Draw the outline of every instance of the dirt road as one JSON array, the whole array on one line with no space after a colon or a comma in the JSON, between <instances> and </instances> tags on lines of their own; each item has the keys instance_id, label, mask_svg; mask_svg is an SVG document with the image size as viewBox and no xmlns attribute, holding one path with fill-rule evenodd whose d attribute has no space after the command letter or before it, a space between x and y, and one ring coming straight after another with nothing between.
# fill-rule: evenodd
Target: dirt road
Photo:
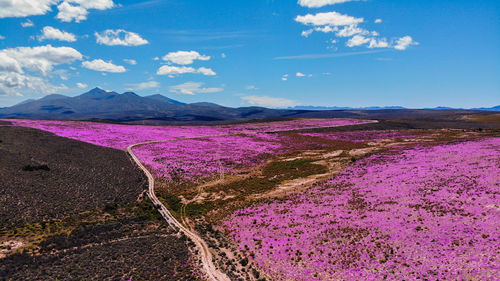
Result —
<instances>
[{"instance_id":1,"label":"dirt road","mask_svg":"<svg viewBox=\"0 0 500 281\"><path fill-rule=\"evenodd\" d=\"M210 280L221 281L230 280L226 275L217 269L213 262L212 255L205 241L198 235L182 225L169 211L166 207L157 197L154 190L155 184L154 176L151 173L143 164L133 152L134 147L148 144L172 141L178 141L184 139L195 139L200 137L194 137L192 138L180 138L165 140L142 142L144 143L139 143L128 146L126 150L135 162L146 175L148 179L148 196L162 216L173 229L181 231L183 233L193 241L200 252L203 267ZM208 137L226 136L231 134L220 134L222 135L203 136ZM264 133L270 133L279 132L281 131L270 131ZM378 122L374 120L370 120L373 122ZM247 133L251 135L255 133ZM282 131L288 131L287 129Z\"/></svg>"},{"instance_id":2,"label":"dirt road","mask_svg":"<svg viewBox=\"0 0 500 281\"><path fill-rule=\"evenodd\" d=\"M144 172L147 176L148 180L148 196L166 221L173 228L182 232L193 241L200 252L203 267L210 280L219 281L230 280L225 274L217 270L217 269L213 263L212 256L205 241L199 236L183 226L169 211L161 201L156 197L154 189L155 184L153 175L149 171L140 161L133 152L133 148L136 146L147 144L152 142L146 142L132 145L127 147L127 151L136 163Z\"/></svg>"}]
</instances>

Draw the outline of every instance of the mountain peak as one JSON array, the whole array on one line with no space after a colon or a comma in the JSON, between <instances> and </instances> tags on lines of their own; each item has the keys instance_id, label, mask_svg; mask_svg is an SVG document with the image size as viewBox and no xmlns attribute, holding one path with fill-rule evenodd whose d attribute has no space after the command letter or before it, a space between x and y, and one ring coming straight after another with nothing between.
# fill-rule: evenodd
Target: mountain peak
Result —
<instances>
[{"instance_id":1,"label":"mountain peak","mask_svg":"<svg viewBox=\"0 0 500 281\"><path fill-rule=\"evenodd\" d=\"M128 96L138 96L136 93L132 92L126 92L121 95Z\"/></svg>"},{"instance_id":2,"label":"mountain peak","mask_svg":"<svg viewBox=\"0 0 500 281\"><path fill-rule=\"evenodd\" d=\"M180 102L176 100L169 98L160 94L156 94L144 97L150 99L167 103L179 105L185 105L185 103Z\"/></svg>"}]
</instances>

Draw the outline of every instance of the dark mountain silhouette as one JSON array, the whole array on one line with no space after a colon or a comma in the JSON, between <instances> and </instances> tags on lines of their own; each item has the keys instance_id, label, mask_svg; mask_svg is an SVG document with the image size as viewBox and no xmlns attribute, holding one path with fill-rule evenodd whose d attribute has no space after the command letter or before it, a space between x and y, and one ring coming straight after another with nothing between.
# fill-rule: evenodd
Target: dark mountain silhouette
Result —
<instances>
[{"instance_id":1,"label":"dark mountain silhouette","mask_svg":"<svg viewBox=\"0 0 500 281\"><path fill-rule=\"evenodd\" d=\"M123 121L146 120L182 121L218 121L276 117L283 115L282 111L258 107L236 108L231 108L209 103L200 103L186 104L161 95L155 95L142 97L132 92L127 92L122 94L95 88L79 96L71 97L60 95L49 95L37 100L31 100L6 108L0 109L0 117L7 118L57 119L64 120L106 120Z\"/></svg>"},{"instance_id":2,"label":"dark mountain silhouette","mask_svg":"<svg viewBox=\"0 0 500 281\"><path fill-rule=\"evenodd\" d=\"M172 99L169 98L159 94L155 94L155 95L146 96L145 98L146 98L154 100L168 103L181 105L185 105L185 103L180 102L176 100Z\"/></svg>"},{"instance_id":3,"label":"dark mountain silhouette","mask_svg":"<svg viewBox=\"0 0 500 281\"><path fill-rule=\"evenodd\" d=\"M28 100L10 107L0 109L0 118L20 118L66 120L103 120L120 122L166 124L178 123L225 122L244 121L256 119L295 118L410 118L432 117L447 114L459 114L471 112L471 110L438 108L421 110L415 109L406 109L399 107L372 107L359 109L345 108L300 107L285 109L271 109L253 106L249 107L231 108L208 102L201 102L188 104L180 102L162 95L154 95L142 97L132 92L126 92L122 94L110 91L106 91L99 88L95 88L79 96L71 97L55 94L49 95L37 100ZM496 111L500 110L500 106L480 110Z\"/></svg>"}]
</instances>

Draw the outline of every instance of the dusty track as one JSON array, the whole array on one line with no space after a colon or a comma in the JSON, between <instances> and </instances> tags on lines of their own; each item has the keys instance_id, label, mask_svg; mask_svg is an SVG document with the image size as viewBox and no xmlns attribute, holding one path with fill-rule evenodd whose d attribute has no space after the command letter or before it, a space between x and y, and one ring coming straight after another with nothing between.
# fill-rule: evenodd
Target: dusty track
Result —
<instances>
[{"instance_id":1,"label":"dusty track","mask_svg":"<svg viewBox=\"0 0 500 281\"><path fill-rule=\"evenodd\" d=\"M202 263L205 270L210 280L214 280L218 281L225 280L230 280L225 274L217 270L212 260L212 256L205 241L199 236L183 226L168 210L162 202L156 197L154 189L154 177L144 165L140 161L134 153L132 149L136 146L152 143L154 142L147 142L143 143L135 144L127 147L127 151L136 163L144 172L147 176L148 180L148 196L157 208L160 213L171 227L182 232L193 241L199 250L200 250Z\"/></svg>"},{"instance_id":2,"label":"dusty track","mask_svg":"<svg viewBox=\"0 0 500 281\"><path fill-rule=\"evenodd\" d=\"M161 140L144 142L131 145L125 149L139 167L146 175L148 179L148 196L153 203L155 205L162 216L173 229L181 231L183 233L193 241L200 252L203 267L210 280L221 281L230 280L226 275L217 269L213 262L212 255L205 241L197 234L187 228L173 216L163 203L158 199L154 191L155 183L154 177L151 173L142 163L134 153L133 148L138 146L155 143L159 143L171 141L177 141L185 139L196 139L200 138L224 136L234 135L236 134L222 134L218 135L213 135L200 137L184 138L178 138L166 140ZM268 131L262 133L272 133L288 131L296 131L294 130ZM330 126L319 126L318 128L332 127ZM249 131L248 135L256 134ZM372 120L373 124L377 122L376 120Z\"/></svg>"}]
</instances>

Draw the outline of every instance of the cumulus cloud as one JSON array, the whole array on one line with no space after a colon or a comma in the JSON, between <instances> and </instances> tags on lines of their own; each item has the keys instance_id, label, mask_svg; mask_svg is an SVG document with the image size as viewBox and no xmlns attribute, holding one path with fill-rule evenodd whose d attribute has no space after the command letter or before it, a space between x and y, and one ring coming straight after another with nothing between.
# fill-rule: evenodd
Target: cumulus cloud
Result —
<instances>
[{"instance_id":1,"label":"cumulus cloud","mask_svg":"<svg viewBox=\"0 0 500 281\"><path fill-rule=\"evenodd\" d=\"M341 14L337 12L327 12L325 13L309 14L302 16L297 16L294 20L305 25L316 26L323 26L327 25L332 26L340 26L355 25L360 23L365 20L362 18L357 18L347 15Z\"/></svg>"},{"instance_id":2,"label":"cumulus cloud","mask_svg":"<svg viewBox=\"0 0 500 281\"><path fill-rule=\"evenodd\" d=\"M34 23L29 19L25 20L27 21L21 23L21 26L24 28L29 27L33 27L34 25Z\"/></svg>"},{"instance_id":3,"label":"cumulus cloud","mask_svg":"<svg viewBox=\"0 0 500 281\"><path fill-rule=\"evenodd\" d=\"M306 37L306 38L310 36L314 31L313 29L309 29L309 30L302 31L301 36Z\"/></svg>"},{"instance_id":4,"label":"cumulus cloud","mask_svg":"<svg viewBox=\"0 0 500 281\"><path fill-rule=\"evenodd\" d=\"M138 34L133 32L126 31L122 29L114 30L109 29L99 33L95 33L97 43L106 45L111 46L119 45L124 46L137 46L142 45L150 43Z\"/></svg>"},{"instance_id":5,"label":"cumulus cloud","mask_svg":"<svg viewBox=\"0 0 500 281\"><path fill-rule=\"evenodd\" d=\"M15 17L25 17L33 15L43 15L51 11L51 6L58 4L57 8L58 12L56 18L64 22L73 22L71 21L79 22L87 19L88 10L92 9L99 10L103 10L113 8L115 5L112 0L65 0L61 2L61 0L0 0L0 18ZM22 27L32 26L29 23Z\"/></svg>"},{"instance_id":6,"label":"cumulus cloud","mask_svg":"<svg viewBox=\"0 0 500 281\"><path fill-rule=\"evenodd\" d=\"M37 72L45 76L52 70L54 65L67 64L77 60L82 60L82 54L76 50L70 47L54 47L50 45L45 46L31 47L19 47L0 50L0 69L19 73L23 73L23 69L27 69L31 71Z\"/></svg>"},{"instance_id":7,"label":"cumulus cloud","mask_svg":"<svg viewBox=\"0 0 500 281\"><path fill-rule=\"evenodd\" d=\"M409 46L414 45L418 45L419 43L413 40L414 39L410 36L405 36L400 38L399 38L394 46L394 49L399 50L406 50Z\"/></svg>"},{"instance_id":8,"label":"cumulus cloud","mask_svg":"<svg viewBox=\"0 0 500 281\"><path fill-rule=\"evenodd\" d=\"M358 1L356 0L299 0L298 3L301 6L311 8L317 8L322 7L327 5L331 5L343 3L347 2Z\"/></svg>"},{"instance_id":9,"label":"cumulus cloud","mask_svg":"<svg viewBox=\"0 0 500 281\"><path fill-rule=\"evenodd\" d=\"M221 88L203 88L204 83L200 82L187 82L185 83L173 86L170 87L168 91L179 94L194 95L200 93L212 93L221 92L225 89Z\"/></svg>"},{"instance_id":10,"label":"cumulus cloud","mask_svg":"<svg viewBox=\"0 0 500 281\"><path fill-rule=\"evenodd\" d=\"M23 96L23 93L51 94L67 88L66 86L62 84L58 86L52 84L42 77L38 77L19 73L9 72L0 72L0 95L17 96Z\"/></svg>"},{"instance_id":11,"label":"cumulus cloud","mask_svg":"<svg viewBox=\"0 0 500 281\"><path fill-rule=\"evenodd\" d=\"M87 19L88 11L89 9L104 10L112 8L115 6L114 2L111 0L65 0L57 6L59 11L56 17L57 18L64 22L70 22L72 21L79 22Z\"/></svg>"},{"instance_id":12,"label":"cumulus cloud","mask_svg":"<svg viewBox=\"0 0 500 281\"><path fill-rule=\"evenodd\" d=\"M51 6L57 3L60 0L0 0L0 18L15 17L24 17L34 15L42 15L46 13L51 10Z\"/></svg>"},{"instance_id":13,"label":"cumulus cloud","mask_svg":"<svg viewBox=\"0 0 500 281\"><path fill-rule=\"evenodd\" d=\"M148 82L144 82L135 84L127 84L130 86L129 90L140 90L147 89L156 88L160 87L160 83L156 81L146 81Z\"/></svg>"},{"instance_id":14,"label":"cumulus cloud","mask_svg":"<svg viewBox=\"0 0 500 281\"><path fill-rule=\"evenodd\" d=\"M69 47L52 47L50 44L45 46L31 47L19 47L0 50L0 95L14 95L21 96L26 93L30 94L34 93L49 94L57 92L63 89L67 89L66 85L54 85L49 82L46 77L50 77L52 73L59 75L62 79L67 78L64 70L53 71L54 66L64 64L69 64L76 60L82 60L82 55L76 50ZM25 73L26 71L37 73L43 75L40 77Z\"/></svg>"},{"instance_id":15,"label":"cumulus cloud","mask_svg":"<svg viewBox=\"0 0 500 281\"><path fill-rule=\"evenodd\" d=\"M111 61L107 62L101 59L94 59L96 60L82 62L82 66L88 69L104 72L120 73L126 71L126 68L122 66L113 64Z\"/></svg>"},{"instance_id":16,"label":"cumulus cloud","mask_svg":"<svg viewBox=\"0 0 500 281\"><path fill-rule=\"evenodd\" d=\"M252 105L262 106L267 107L288 107L293 106L298 104L294 101L289 99L283 98L279 98L267 96L256 96L253 95L249 96L242 96L241 99Z\"/></svg>"},{"instance_id":17,"label":"cumulus cloud","mask_svg":"<svg viewBox=\"0 0 500 281\"><path fill-rule=\"evenodd\" d=\"M0 72L3 71L10 72L23 73L23 71L21 65L16 59L11 57L5 53L1 52L0 53Z\"/></svg>"},{"instance_id":18,"label":"cumulus cloud","mask_svg":"<svg viewBox=\"0 0 500 281\"><path fill-rule=\"evenodd\" d=\"M210 76L216 75L216 74L212 69L208 68L201 67L197 69L192 67L180 66L176 66L164 65L159 68L157 72L158 75L168 75L169 77L173 77L177 75L180 75L188 73L199 74Z\"/></svg>"},{"instance_id":19,"label":"cumulus cloud","mask_svg":"<svg viewBox=\"0 0 500 281\"><path fill-rule=\"evenodd\" d=\"M397 50L406 50L409 46L419 44L410 36L404 36L395 41L388 42L386 38L380 38L378 31L370 31L361 27L360 24L364 22L364 18L359 18L336 12L335 11L312 14L300 15L295 17L295 21L310 27L309 29L302 31L301 36L308 38L313 32L334 33L337 38L348 38L345 46L352 47L363 46L370 49L377 48L393 48ZM335 4L353 1L357 0L298 0L298 4L305 7L314 8ZM382 19L374 19L374 23L381 23ZM332 48L330 45L326 48Z\"/></svg>"},{"instance_id":20,"label":"cumulus cloud","mask_svg":"<svg viewBox=\"0 0 500 281\"><path fill-rule=\"evenodd\" d=\"M215 76L216 74L212 69L203 67L201 67L197 69L197 72L204 75L209 76Z\"/></svg>"},{"instance_id":21,"label":"cumulus cloud","mask_svg":"<svg viewBox=\"0 0 500 281\"><path fill-rule=\"evenodd\" d=\"M370 39L365 37L361 35L355 35L347 41L346 45L349 47L354 47L363 45L368 43L369 41L370 43Z\"/></svg>"},{"instance_id":22,"label":"cumulus cloud","mask_svg":"<svg viewBox=\"0 0 500 281\"><path fill-rule=\"evenodd\" d=\"M343 27L345 28L340 29L336 32L336 36L341 37L350 37L358 34L363 35L367 35L371 33L374 34L375 34L379 35L375 32L371 32L360 27L356 25L350 25L348 26Z\"/></svg>"},{"instance_id":23,"label":"cumulus cloud","mask_svg":"<svg viewBox=\"0 0 500 281\"><path fill-rule=\"evenodd\" d=\"M137 61L133 59L123 59L123 61L131 65L136 65L137 63Z\"/></svg>"},{"instance_id":24,"label":"cumulus cloud","mask_svg":"<svg viewBox=\"0 0 500 281\"><path fill-rule=\"evenodd\" d=\"M386 48L390 46L386 38L379 38L381 39L372 38L369 43L368 48Z\"/></svg>"},{"instance_id":25,"label":"cumulus cloud","mask_svg":"<svg viewBox=\"0 0 500 281\"><path fill-rule=\"evenodd\" d=\"M76 86L81 89L87 88L89 86L87 84L78 82L77 84L76 82Z\"/></svg>"},{"instance_id":26,"label":"cumulus cloud","mask_svg":"<svg viewBox=\"0 0 500 281\"><path fill-rule=\"evenodd\" d=\"M70 42L74 42L77 40L75 35L71 33L63 31L60 30L50 26L45 26L42 31L42 34L38 36L38 40L41 41L50 39Z\"/></svg>"},{"instance_id":27,"label":"cumulus cloud","mask_svg":"<svg viewBox=\"0 0 500 281\"><path fill-rule=\"evenodd\" d=\"M169 62L181 65L187 65L192 64L196 60L206 61L210 60L210 56L202 55L195 51L179 51L175 52L171 52L162 57L163 60Z\"/></svg>"},{"instance_id":28,"label":"cumulus cloud","mask_svg":"<svg viewBox=\"0 0 500 281\"><path fill-rule=\"evenodd\" d=\"M411 36L407 36L400 38L393 43L389 43L386 38L372 38L366 37L362 35L355 35L347 41L346 46L351 47L355 47L359 46L366 45L366 47L371 49L376 48L393 48L399 50L405 50L411 45L418 45L418 43L413 40Z\"/></svg>"},{"instance_id":29,"label":"cumulus cloud","mask_svg":"<svg viewBox=\"0 0 500 281\"><path fill-rule=\"evenodd\" d=\"M281 79L283 81L287 81L288 79L289 74L284 74Z\"/></svg>"},{"instance_id":30,"label":"cumulus cloud","mask_svg":"<svg viewBox=\"0 0 500 281\"><path fill-rule=\"evenodd\" d=\"M165 65L159 68L157 72L158 75L167 75L171 76L174 75L178 75L188 73L196 73L196 69L192 67L182 67Z\"/></svg>"},{"instance_id":31,"label":"cumulus cloud","mask_svg":"<svg viewBox=\"0 0 500 281\"><path fill-rule=\"evenodd\" d=\"M312 74L305 74L301 72L297 72L296 75L296 77L300 77L298 78L305 77L312 77Z\"/></svg>"},{"instance_id":32,"label":"cumulus cloud","mask_svg":"<svg viewBox=\"0 0 500 281\"><path fill-rule=\"evenodd\" d=\"M4 40L5 38L5 36L0 35L0 40Z\"/></svg>"}]
</instances>

